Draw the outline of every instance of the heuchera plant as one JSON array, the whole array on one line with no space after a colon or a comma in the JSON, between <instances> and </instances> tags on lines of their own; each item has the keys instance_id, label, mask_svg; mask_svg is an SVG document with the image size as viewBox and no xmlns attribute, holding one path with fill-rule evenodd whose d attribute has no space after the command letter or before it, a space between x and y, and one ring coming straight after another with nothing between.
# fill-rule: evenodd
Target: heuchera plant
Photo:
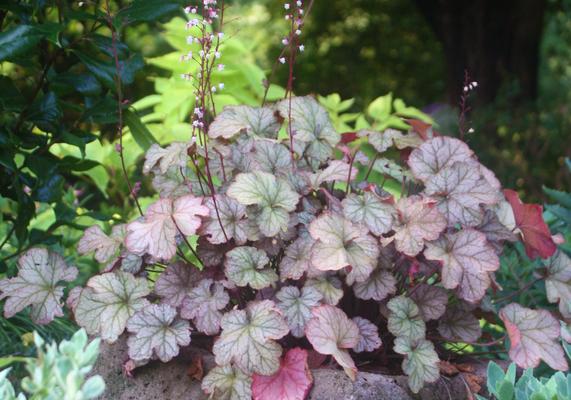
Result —
<instances>
[{"instance_id":1,"label":"heuchera plant","mask_svg":"<svg viewBox=\"0 0 571 400\"><path fill-rule=\"evenodd\" d=\"M202 387L213 399L304 400L313 384L310 368L321 365L329 355L354 380L360 364L387 364L387 360L398 360L413 393L439 378L439 355L449 354L446 343L480 344L480 317L504 326L510 343L509 356L522 368L536 367L541 359L557 370L568 370L560 340L560 321L546 310L532 310L513 303L497 310L489 297L502 289L493 280L504 244L522 240L530 257L549 258L546 277L548 300L559 304L562 318L571 318L571 260L559 251L543 219L541 206L523 204L515 192L505 189L462 140L441 136L424 123L391 117L401 129L364 130L343 134L335 131L328 114L313 97L293 97L290 80L285 100L260 107L228 106L217 114L208 105L212 90L208 79L218 56L218 35L209 34L203 22L218 15L205 4L202 19L190 19L191 29L202 28L201 49L201 74L198 78L192 140L149 147L142 172L150 177L159 197L138 219L105 233L98 225L87 229L77 249L81 254L92 253L103 266L102 272L70 292L66 302L80 327L110 343L127 335L130 369L156 359L169 362L197 335L210 337L217 366L204 377ZM4 313L7 318L31 305L33 320L42 324L62 315L63 282L73 280L78 272L58 255L37 247L20 256L18 276L0 281L0 299L6 298ZM389 180L401 182L401 190L388 192L383 181L374 178L373 169ZM293 39L304 21L295 20L288 43L298 44ZM376 150L372 158L359 150L366 145Z\"/></svg>"}]
</instances>

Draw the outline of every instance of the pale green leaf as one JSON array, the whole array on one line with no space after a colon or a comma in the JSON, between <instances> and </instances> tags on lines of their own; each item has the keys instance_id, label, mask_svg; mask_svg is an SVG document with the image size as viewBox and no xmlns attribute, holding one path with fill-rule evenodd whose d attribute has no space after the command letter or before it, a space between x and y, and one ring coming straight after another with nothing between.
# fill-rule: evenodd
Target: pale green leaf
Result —
<instances>
[{"instance_id":1,"label":"pale green leaf","mask_svg":"<svg viewBox=\"0 0 571 400\"><path fill-rule=\"evenodd\" d=\"M426 326L421 316L419 308L411 299L401 295L393 298L386 304L389 311L388 324L388 328L391 333L397 337L404 337L413 339L418 338L422 338L425 336Z\"/></svg>"},{"instance_id":2,"label":"pale green leaf","mask_svg":"<svg viewBox=\"0 0 571 400\"><path fill-rule=\"evenodd\" d=\"M264 251L248 246L240 246L226 253L225 272L227 278L238 286L243 287L248 285L254 289L262 289L271 285L277 281L278 277L275 271L269 267L269 259Z\"/></svg>"},{"instance_id":3,"label":"pale green leaf","mask_svg":"<svg viewBox=\"0 0 571 400\"><path fill-rule=\"evenodd\" d=\"M439 377L439 359L432 343L423 338L397 337L395 340L394 351L398 353L406 356L402 364L403 371L408 377L409 388L416 394L421 390L425 383L435 382Z\"/></svg>"}]
</instances>

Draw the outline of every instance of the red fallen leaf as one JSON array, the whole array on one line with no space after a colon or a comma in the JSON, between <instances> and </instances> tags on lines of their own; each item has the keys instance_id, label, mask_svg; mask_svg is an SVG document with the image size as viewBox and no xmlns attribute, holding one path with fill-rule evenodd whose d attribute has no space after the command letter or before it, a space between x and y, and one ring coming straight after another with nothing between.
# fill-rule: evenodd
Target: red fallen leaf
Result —
<instances>
[{"instance_id":1,"label":"red fallen leaf","mask_svg":"<svg viewBox=\"0 0 571 400\"><path fill-rule=\"evenodd\" d=\"M198 381L201 381L203 377L204 373L203 366L202 357L198 356L193 358L189 367L187 371L187 373L191 379L194 379Z\"/></svg>"},{"instance_id":2,"label":"red fallen leaf","mask_svg":"<svg viewBox=\"0 0 571 400\"><path fill-rule=\"evenodd\" d=\"M358 136L357 137L357 132L346 132L341 134L341 143L347 144L352 142L356 140Z\"/></svg>"},{"instance_id":3,"label":"red fallen leaf","mask_svg":"<svg viewBox=\"0 0 571 400\"><path fill-rule=\"evenodd\" d=\"M438 132L437 132L432 129L432 125L419 120L413 119L407 119L406 121L412 128L414 132L415 132L425 141L434 137L439 136Z\"/></svg>"},{"instance_id":4,"label":"red fallen leaf","mask_svg":"<svg viewBox=\"0 0 571 400\"><path fill-rule=\"evenodd\" d=\"M552 238L551 234L548 227L542 217L543 209L541 205L535 204L526 204L521 202L517 193L513 190L505 189L504 194L511 206L514 214L517 227L521 230L527 255L533 259L539 256L542 258L548 258L554 254L556 250L556 245Z\"/></svg>"},{"instance_id":5,"label":"red fallen leaf","mask_svg":"<svg viewBox=\"0 0 571 400\"><path fill-rule=\"evenodd\" d=\"M439 366L440 372L444 375L448 376L452 376L456 375L460 372L457 367L453 364L447 361L443 360L439 361Z\"/></svg>"},{"instance_id":6,"label":"red fallen leaf","mask_svg":"<svg viewBox=\"0 0 571 400\"><path fill-rule=\"evenodd\" d=\"M307 351L300 348L294 348L287 353L281 362L280 370L272 376L253 375L252 392L254 400L304 400L310 389L313 381L307 362Z\"/></svg>"}]
</instances>

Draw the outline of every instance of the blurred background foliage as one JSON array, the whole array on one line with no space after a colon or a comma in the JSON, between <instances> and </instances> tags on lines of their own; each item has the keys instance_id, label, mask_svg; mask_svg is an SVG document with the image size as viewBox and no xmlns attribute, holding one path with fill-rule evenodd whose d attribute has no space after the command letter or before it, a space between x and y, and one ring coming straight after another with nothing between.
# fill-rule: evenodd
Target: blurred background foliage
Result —
<instances>
[{"instance_id":1,"label":"blurred background foliage","mask_svg":"<svg viewBox=\"0 0 571 400\"><path fill-rule=\"evenodd\" d=\"M118 151L118 108L123 112L123 143L125 163L130 182L141 182L139 197L144 208L154 194L140 172L144 151L154 142L164 143L190 139L189 117L194 105L193 85L179 77L196 67L178 60L194 47L186 43L184 0L0 0L0 277L14 275L18 255L34 244L49 245L79 267L81 282L100 269L91 259L76 256L75 245L85 228L98 223L106 230L137 215L123 174ZM335 125L342 133L371 126L380 130L395 122L394 116L420 116L444 134L458 136L458 108L466 71L480 85L469 97L468 122L474 131L465 138L483 161L507 187L517 188L527 201L554 201L547 212L552 228L569 238L570 206L561 203L561 198L548 198L541 187L570 191L571 174L564 160L571 155L571 0L481 0L469 3L450 0L315 0L302 35L305 51L296 64L295 91L300 94L314 93L331 113ZM232 104L261 104L265 83L270 81L268 100L281 99L288 71L276 61L287 29L282 0L226 0L225 33L220 62L226 66L213 77L214 83L226 86L213 96L216 109ZM9 320L0 320L0 354L30 354L28 343L20 340L33 326L24 314ZM526 262L524 253L517 248L505 255L500 280L510 293L520 289L511 269L517 264L522 280L539 266ZM46 338L68 337L75 327L64 317L41 332ZM374 173L399 175L393 166L379 162ZM116 80L115 55L121 67L121 83ZM531 299L523 304L535 302L534 290L521 294ZM412 106L430 114L421 116Z\"/></svg>"}]
</instances>

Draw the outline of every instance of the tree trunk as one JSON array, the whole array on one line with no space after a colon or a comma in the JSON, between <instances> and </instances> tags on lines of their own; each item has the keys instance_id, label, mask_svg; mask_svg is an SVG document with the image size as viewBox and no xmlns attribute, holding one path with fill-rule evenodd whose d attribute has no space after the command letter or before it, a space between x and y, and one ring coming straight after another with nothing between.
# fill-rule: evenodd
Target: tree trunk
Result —
<instances>
[{"instance_id":1,"label":"tree trunk","mask_svg":"<svg viewBox=\"0 0 571 400\"><path fill-rule=\"evenodd\" d=\"M519 100L533 99L537 96L539 53L539 46L543 28L543 19L547 0L413 0L416 4L431 26L443 47L448 71L447 80L448 96L451 104L457 104L463 87L464 75L466 70L472 79L478 82L478 102L487 103L494 99L503 83L515 80L519 83Z\"/></svg>"}]
</instances>

